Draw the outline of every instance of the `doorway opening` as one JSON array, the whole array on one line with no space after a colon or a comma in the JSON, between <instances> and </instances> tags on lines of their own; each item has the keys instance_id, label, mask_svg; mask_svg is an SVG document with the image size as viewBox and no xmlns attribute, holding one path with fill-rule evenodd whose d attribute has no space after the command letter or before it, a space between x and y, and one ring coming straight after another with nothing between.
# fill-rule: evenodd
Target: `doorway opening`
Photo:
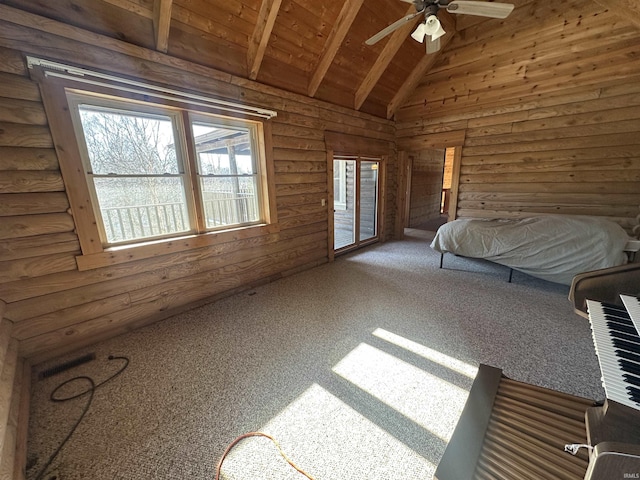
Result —
<instances>
[{"instance_id":1,"label":"doorway opening","mask_svg":"<svg viewBox=\"0 0 640 480\"><path fill-rule=\"evenodd\" d=\"M334 224L334 253L340 253L354 249L379 240L379 227L378 222L380 189L379 172L381 159L358 156L333 156Z\"/></svg>"}]
</instances>

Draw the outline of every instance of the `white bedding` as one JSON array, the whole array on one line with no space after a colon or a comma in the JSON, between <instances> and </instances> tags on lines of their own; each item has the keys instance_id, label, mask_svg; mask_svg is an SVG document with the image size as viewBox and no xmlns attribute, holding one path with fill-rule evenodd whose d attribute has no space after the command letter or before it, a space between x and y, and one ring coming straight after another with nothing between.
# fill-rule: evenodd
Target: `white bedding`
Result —
<instances>
[{"instance_id":1,"label":"white bedding","mask_svg":"<svg viewBox=\"0 0 640 480\"><path fill-rule=\"evenodd\" d=\"M623 250L630 236L617 223L596 217L549 215L519 219L459 219L445 224L439 228L430 247L441 253L447 252L468 257L481 258L507 266L539 278L569 286L575 274L623 264L628 260Z\"/></svg>"}]
</instances>

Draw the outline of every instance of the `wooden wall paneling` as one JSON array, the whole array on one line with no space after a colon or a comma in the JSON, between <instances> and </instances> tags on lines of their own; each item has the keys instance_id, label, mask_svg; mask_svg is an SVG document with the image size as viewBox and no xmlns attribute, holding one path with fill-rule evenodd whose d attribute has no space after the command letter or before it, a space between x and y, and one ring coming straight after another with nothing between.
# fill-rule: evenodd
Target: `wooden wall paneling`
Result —
<instances>
[{"instance_id":1,"label":"wooden wall paneling","mask_svg":"<svg viewBox=\"0 0 640 480\"><path fill-rule=\"evenodd\" d=\"M495 135L493 131L486 132L485 136L479 137L468 137L465 143L468 147L487 146L498 146L508 144L519 144L527 142L550 141L555 141L560 139L577 138L584 136L599 135L632 133L640 131L640 119L632 119L615 122L604 122L600 123L552 129L542 129L526 131L522 133L505 133L499 132Z\"/></svg>"},{"instance_id":2,"label":"wooden wall paneling","mask_svg":"<svg viewBox=\"0 0 640 480\"><path fill-rule=\"evenodd\" d=\"M4 283L22 279L35 277L59 272L70 271L77 269L74 253L61 253L43 257L43 256L19 259L0 262L0 283Z\"/></svg>"},{"instance_id":3,"label":"wooden wall paneling","mask_svg":"<svg viewBox=\"0 0 640 480\"><path fill-rule=\"evenodd\" d=\"M84 321L124 310L130 306L131 302L128 292L78 305L54 311L14 323L13 336L20 341L54 331L58 329L65 328Z\"/></svg>"},{"instance_id":4,"label":"wooden wall paneling","mask_svg":"<svg viewBox=\"0 0 640 480\"><path fill-rule=\"evenodd\" d=\"M27 67L21 54L16 50L0 47L0 72L16 75L22 77L27 77Z\"/></svg>"},{"instance_id":5,"label":"wooden wall paneling","mask_svg":"<svg viewBox=\"0 0 640 480\"><path fill-rule=\"evenodd\" d=\"M54 213L50 214L43 214L23 216L12 216L4 217L0 223L0 240L24 237L38 235L44 235L52 233L61 233L73 231L75 227L71 215L64 213Z\"/></svg>"},{"instance_id":6,"label":"wooden wall paneling","mask_svg":"<svg viewBox=\"0 0 640 480\"><path fill-rule=\"evenodd\" d=\"M179 254L169 255L164 258L139 261L134 265L129 265L106 268L79 273L68 272L41 278L41 282L33 279L16 282L29 290L26 295L11 295L12 287L5 290L2 296L15 299L8 307L6 316L17 321L105 298L127 291L134 287L141 288L161 283L172 282L180 278L187 277L195 272L231 265L251 255L252 250L256 250L256 241L261 239L248 239L243 242L235 242L220 246L213 252L206 249L200 253ZM269 244L276 242L282 234L271 235ZM257 254L268 251L270 247L264 247L258 249ZM30 301L35 295L39 298L38 302ZM64 282L65 275L70 281ZM27 284L32 283L31 289ZM296 235L304 232L295 232ZM179 257L183 263L178 262Z\"/></svg>"},{"instance_id":7,"label":"wooden wall paneling","mask_svg":"<svg viewBox=\"0 0 640 480\"><path fill-rule=\"evenodd\" d=\"M51 171L35 171L17 170L15 171L5 171L0 179L0 193L21 193L26 192L30 193L41 192L59 192L64 191L64 186L62 178L59 172Z\"/></svg>"},{"instance_id":8,"label":"wooden wall paneling","mask_svg":"<svg viewBox=\"0 0 640 480\"><path fill-rule=\"evenodd\" d=\"M72 232L65 232L67 233L47 234L4 240L0 240L0 261L14 260L47 255L52 254L69 252L80 253L79 243L76 235Z\"/></svg>"},{"instance_id":9,"label":"wooden wall paneling","mask_svg":"<svg viewBox=\"0 0 640 480\"><path fill-rule=\"evenodd\" d=\"M79 338L87 338L130 322L151 315L155 312L183 303L191 303L240 286L264 277L268 272L272 272L274 265L289 267L296 265L301 257L306 260L317 259L320 255L325 256L326 238L319 241L291 249L286 249L261 258L248 260L238 263L225 271L225 267L166 284L161 288L155 287L145 290L132 292L132 305L130 309L84 322L74 326L22 341L20 346L25 356L29 357L54 347L75 342Z\"/></svg>"},{"instance_id":10,"label":"wooden wall paneling","mask_svg":"<svg viewBox=\"0 0 640 480\"><path fill-rule=\"evenodd\" d=\"M21 74L8 73L0 72L0 82L3 86L1 97L19 100L38 102L41 100L40 92L36 83Z\"/></svg>"},{"instance_id":11,"label":"wooden wall paneling","mask_svg":"<svg viewBox=\"0 0 640 480\"><path fill-rule=\"evenodd\" d=\"M9 170L52 170L57 171L59 170L57 158L54 148L30 148L26 149L22 147L0 147L0 170L6 171Z\"/></svg>"},{"instance_id":12,"label":"wooden wall paneling","mask_svg":"<svg viewBox=\"0 0 640 480\"><path fill-rule=\"evenodd\" d=\"M17 124L4 122L0 124L0 146L17 147L25 147L48 148L53 147L53 143L49 132L49 128L45 126Z\"/></svg>"},{"instance_id":13,"label":"wooden wall paneling","mask_svg":"<svg viewBox=\"0 0 640 480\"><path fill-rule=\"evenodd\" d=\"M51 213L64 212L70 207L65 192L55 192L53 193L28 193L0 194L0 216L24 215L28 214Z\"/></svg>"},{"instance_id":14,"label":"wooden wall paneling","mask_svg":"<svg viewBox=\"0 0 640 480\"><path fill-rule=\"evenodd\" d=\"M41 103L34 101L0 97L0 122L14 123L32 125L46 125L47 122L45 113Z\"/></svg>"}]
</instances>

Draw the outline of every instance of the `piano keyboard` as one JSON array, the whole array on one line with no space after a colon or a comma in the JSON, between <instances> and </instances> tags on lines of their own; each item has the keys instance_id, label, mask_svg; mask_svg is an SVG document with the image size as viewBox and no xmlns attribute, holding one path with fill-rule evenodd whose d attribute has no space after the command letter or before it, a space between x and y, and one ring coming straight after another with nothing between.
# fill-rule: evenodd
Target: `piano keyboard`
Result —
<instances>
[{"instance_id":1,"label":"piano keyboard","mask_svg":"<svg viewBox=\"0 0 640 480\"><path fill-rule=\"evenodd\" d=\"M626 296L625 307L628 302L632 306L629 311L621 306L587 300L588 309L594 343L602 374L602 379L607 398L640 411L640 336L630 314L630 311L640 324L640 303L637 298Z\"/></svg>"}]
</instances>

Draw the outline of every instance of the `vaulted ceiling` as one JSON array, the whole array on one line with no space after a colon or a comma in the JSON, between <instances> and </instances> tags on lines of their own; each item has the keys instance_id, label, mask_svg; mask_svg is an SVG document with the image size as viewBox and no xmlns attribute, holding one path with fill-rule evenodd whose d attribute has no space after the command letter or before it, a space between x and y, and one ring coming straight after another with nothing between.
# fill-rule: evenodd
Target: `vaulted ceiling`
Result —
<instances>
[{"instance_id":1,"label":"vaulted ceiling","mask_svg":"<svg viewBox=\"0 0 640 480\"><path fill-rule=\"evenodd\" d=\"M365 40L398 19L415 11L414 5L398 0L58 0L1 0L7 5L127 42L159 51L238 76L390 119L424 77L436 64L448 61L446 51L456 48L456 43L464 43L466 29L493 31L540 21L533 12L541 5L548 5L548 10L579 10L585 1L505 0L516 5L514 12L505 21L465 15L454 16L441 9L439 16L447 33L443 38L441 52L426 56L424 46L411 39L410 34L419 18L372 46L365 45ZM640 28L640 2L633 0L588 0L603 10L612 10L626 22Z\"/></svg>"}]
</instances>

